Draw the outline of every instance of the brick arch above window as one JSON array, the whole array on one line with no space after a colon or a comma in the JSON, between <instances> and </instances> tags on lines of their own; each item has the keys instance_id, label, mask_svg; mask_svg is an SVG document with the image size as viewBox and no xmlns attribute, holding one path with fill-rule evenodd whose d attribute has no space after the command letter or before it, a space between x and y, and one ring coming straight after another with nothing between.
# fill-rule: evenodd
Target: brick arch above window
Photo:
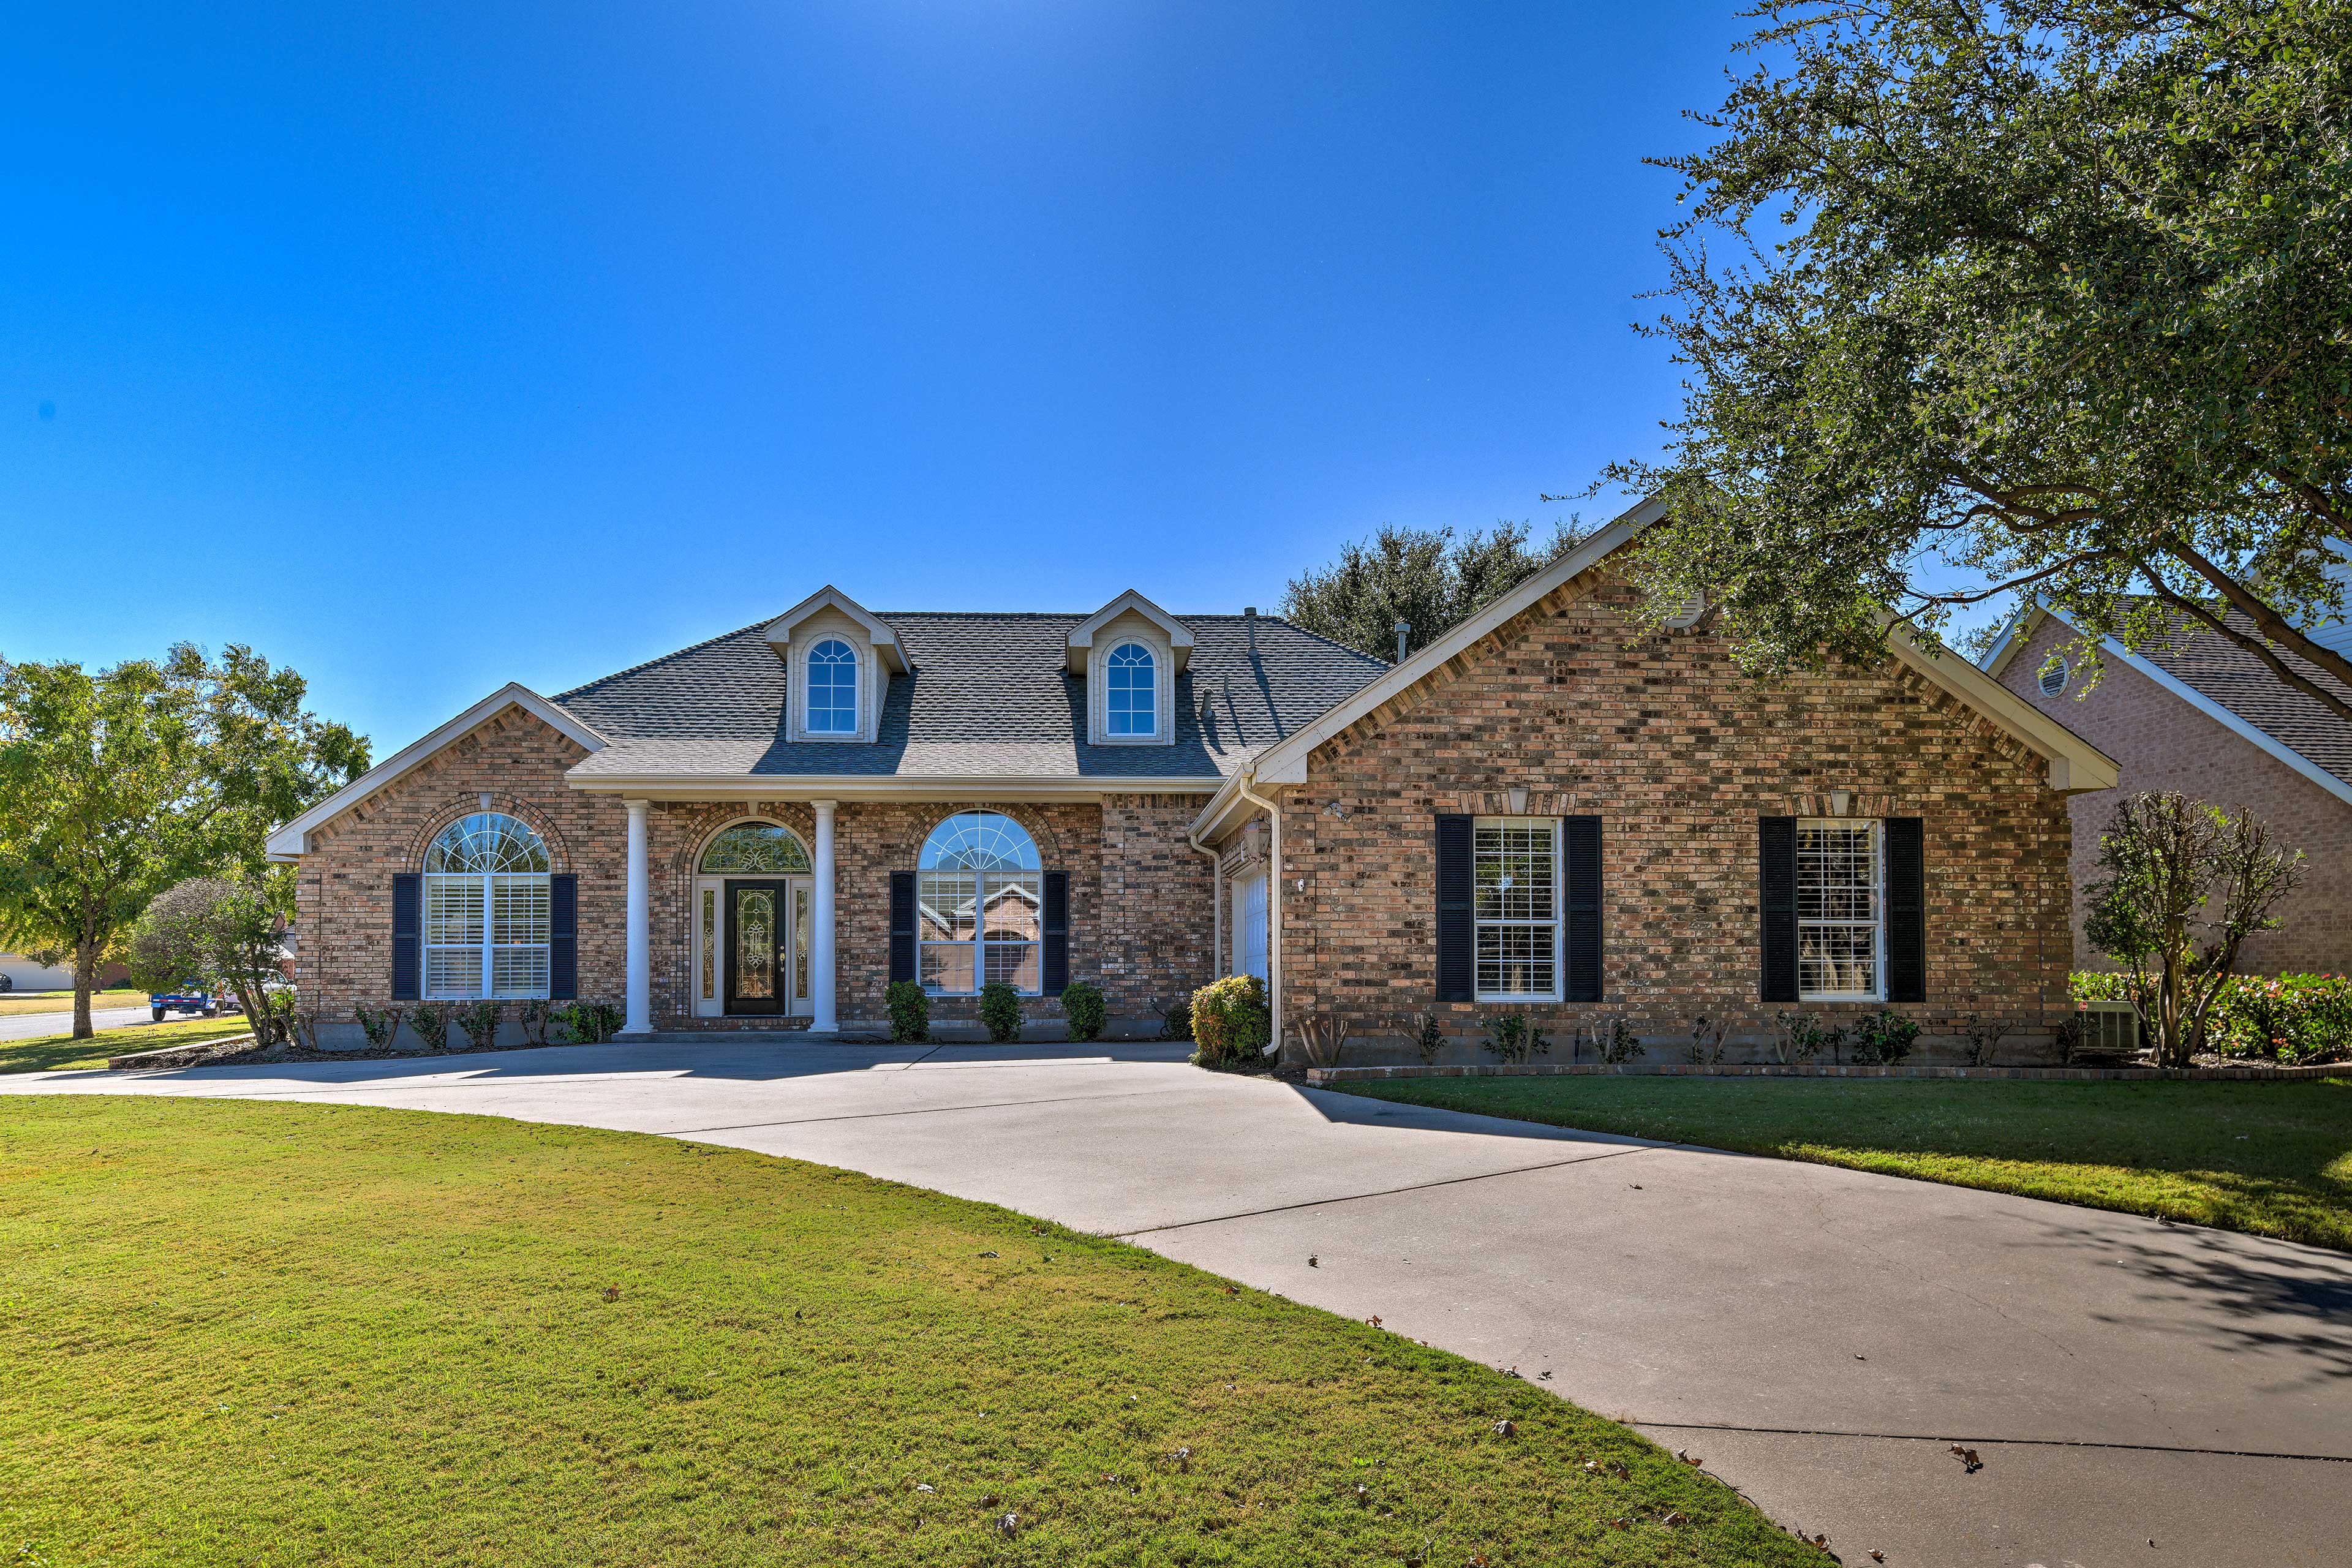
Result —
<instances>
[{"instance_id":1,"label":"brick arch above window","mask_svg":"<svg viewBox=\"0 0 2352 1568\"><path fill-rule=\"evenodd\" d=\"M421 867L426 851L435 839L455 821L487 811L517 818L537 834L548 851L551 872L560 874L575 873L578 864L567 839L548 813L533 803L506 792L476 792L453 795L423 818L423 827L409 837L403 848L402 870L415 870ZM489 805L482 804L486 793Z\"/></svg>"}]
</instances>

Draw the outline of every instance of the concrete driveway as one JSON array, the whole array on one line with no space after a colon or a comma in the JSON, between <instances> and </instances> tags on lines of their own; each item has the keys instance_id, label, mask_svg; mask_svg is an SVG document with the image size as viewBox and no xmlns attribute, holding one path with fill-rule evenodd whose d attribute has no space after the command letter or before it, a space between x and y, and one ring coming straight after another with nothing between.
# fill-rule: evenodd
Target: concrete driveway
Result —
<instances>
[{"instance_id":1,"label":"concrete driveway","mask_svg":"<svg viewBox=\"0 0 2352 1568\"><path fill-rule=\"evenodd\" d=\"M0 1079L0 1090L250 1097L456 1110L681 1136L848 1167L1117 1235L1233 1278L1505 1367L1698 1457L1784 1522L1827 1533L1844 1561L1917 1564L2342 1564L2352 1555L2352 1258L2335 1252L1892 1178L1413 1108L1195 1071L1167 1047L888 1047L697 1041L151 1075L61 1073ZM1955 1441L1979 1449L1985 1468L1970 1475L1946 1450Z\"/></svg>"}]
</instances>

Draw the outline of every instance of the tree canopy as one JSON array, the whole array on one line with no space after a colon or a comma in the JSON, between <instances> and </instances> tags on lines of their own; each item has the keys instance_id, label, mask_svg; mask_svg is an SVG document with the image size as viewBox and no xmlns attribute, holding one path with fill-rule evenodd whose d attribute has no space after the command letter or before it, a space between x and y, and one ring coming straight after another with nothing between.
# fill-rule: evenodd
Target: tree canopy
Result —
<instances>
[{"instance_id":1,"label":"tree canopy","mask_svg":"<svg viewBox=\"0 0 2352 1568\"><path fill-rule=\"evenodd\" d=\"M183 644L160 661L132 660L93 675L76 664L0 663L0 940L73 957L76 973L75 1036L89 1035L89 998L101 961L158 891L192 876L222 875L258 887L267 881L266 833L366 770L368 744L342 725L318 719L301 707L306 683L290 668L275 668L246 647L231 646L217 662Z\"/></svg>"},{"instance_id":2,"label":"tree canopy","mask_svg":"<svg viewBox=\"0 0 2352 1568\"><path fill-rule=\"evenodd\" d=\"M1336 563L1319 572L1308 571L1289 581L1282 612L1293 624L1376 657L1394 659L1397 649L1396 622L1405 622L1407 654L1429 645L1479 607L1510 590L1551 560L1573 547L1580 538L1572 522L1560 524L1547 545L1532 546L1527 525L1501 522L1490 531L1473 531L1457 540L1451 529L1420 530L1383 527L1370 540L1349 542Z\"/></svg>"},{"instance_id":3,"label":"tree canopy","mask_svg":"<svg viewBox=\"0 0 2352 1568\"><path fill-rule=\"evenodd\" d=\"M2352 523L2352 0L2235 0L2143 5L2099 0L1826 0L1759 7L1754 68L1702 122L1717 135L1705 151L1661 162L1681 174L1690 216L1665 235L1673 306L1655 326L1686 367L1685 403L1660 458L1614 464L1603 481L1664 496L1673 515L1645 534L1633 567L1658 605L1704 593L1750 668L1764 671L1879 653L1887 606L1935 637L1967 606L2042 597L2082 634L2070 654L2095 672L2100 637L2147 647L2185 621L2255 652L2284 679L2352 721L2352 706L2306 668L2352 685L2352 663L2304 634L2340 615Z\"/></svg>"}]
</instances>

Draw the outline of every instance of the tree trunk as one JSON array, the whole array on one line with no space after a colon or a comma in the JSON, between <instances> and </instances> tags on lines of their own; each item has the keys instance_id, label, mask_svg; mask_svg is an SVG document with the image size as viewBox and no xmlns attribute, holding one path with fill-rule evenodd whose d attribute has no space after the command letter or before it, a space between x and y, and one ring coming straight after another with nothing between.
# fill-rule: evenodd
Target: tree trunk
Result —
<instances>
[{"instance_id":1,"label":"tree trunk","mask_svg":"<svg viewBox=\"0 0 2352 1568\"><path fill-rule=\"evenodd\" d=\"M77 944L75 952L75 998L72 1037L75 1040L91 1038L94 1033L91 1012L91 995L96 987L100 963L100 949L96 942L86 940Z\"/></svg>"}]
</instances>

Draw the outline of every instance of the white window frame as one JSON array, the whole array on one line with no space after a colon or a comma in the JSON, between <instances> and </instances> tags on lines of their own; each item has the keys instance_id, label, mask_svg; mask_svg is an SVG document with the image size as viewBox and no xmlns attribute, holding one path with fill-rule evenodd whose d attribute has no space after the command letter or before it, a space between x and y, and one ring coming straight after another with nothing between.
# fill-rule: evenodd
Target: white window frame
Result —
<instances>
[{"instance_id":1,"label":"white window frame","mask_svg":"<svg viewBox=\"0 0 2352 1568\"><path fill-rule=\"evenodd\" d=\"M548 998L551 981L551 875L548 871L420 872L419 994L427 1001L521 1000ZM431 942L436 891L444 889L469 892L479 915L479 937L459 943ZM437 986L434 984L434 954L478 948L480 957L474 985L459 987ZM535 913L541 939L535 942L501 941L512 932L513 921L500 919L500 890L537 894L524 918ZM536 988L498 987L498 957L502 953L538 953L541 980ZM460 822L476 816L504 816L519 824L541 843L541 854L545 854L544 840L524 821L509 813L474 813Z\"/></svg>"},{"instance_id":2,"label":"white window frame","mask_svg":"<svg viewBox=\"0 0 2352 1568\"><path fill-rule=\"evenodd\" d=\"M829 634L814 639L802 661L802 731L810 738L835 741L855 741L861 735L864 707L863 679L865 664L856 646L845 637ZM814 721L813 669L819 651L835 645L847 653L849 661L850 723L846 729L819 729Z\"/></svg>"},{"instance_id":3,"label":"white window frame","mask_svg":"<svg viewBox=\"0 0 2352 1568\"><path fill-rule=\"evenodd\" d=\"M1797 957L1801 1002L1885 1002L1887 980L1886 946L1886 862L1883 818L1802 818L1796 823ZM1806 880L1805 834L1824 829L1844 831L1865 830L1869 837L1873 919L1868 922L1849 920L1809 919L1803 914ZM1819 991L1803 988L1805 933L1808 929L1851 928L1867 923L1873 927L1872 961L1874 987L1867 991Z\"/></svg>"},{"instance_id":4,"label":"white window frame","mask_svg":"<svg viewBox=\"0 0 2352 1568\"><path fill-rule=\"evenodd\" d=\"M1564 996L1563 819L1553 816L1480 816L1474 818L1472 838L1472 918L1474 995L1479 1003L1558 1004ZM1486 919L1478 912L1476 894L1480 837L1485 830L1532 827L1539 826L1549 830L1551 845L1551 912L1549 921L1503 917ZM1549 923L1551 932L1552 988L1543 992L1492 992L1477 988L1481 930L1536 927Z\"/></svg>"},{"instance_id":5,"label":"white window frame","mask_svg":"<svg viewBox=\"0 0 2352 1568\"><path fill-rule=\"evenodd\" d=\"M959 998L978 996L988 983L989 949L1026 948L1034 954L1037 985L1014 988L1024 997L1042 996L1045 951L1044 921L1045 855L1027 826L1006 812L982 807L953 813L928 832L917 860L917 931L915 979L933 997ZM1039 867L1011 871L980 871L923 867L923 853L941 828L967 815L1001 817L1023 834ZM925 879L934 876L970 876L973 883L973 935L966 940L936 940L922 936ZM988 939L988 908L991 887L1034 879L1037 892L1037 935L1028 941L991 942ZM971 948L974 980L971 990L950 990L924 982L924 956L929 950Z\"/></svg>"},{"instance_id":6,"label":"white window frame","mask_svg":"<svg viewBox=\"0 0 2352 1568\"><path fill-rule=\"evenodd\" d=\"M1105 656L1104 720L1107 733L1117 741L1146 741L1157 738L1160 731L1160 662L1163 656L1148 644L1131 637L1123 639ZM1119 730L1114 701L1113 672L1121 668L1118 660L1131 649L1142 657L1145 678L1143 690L1149 705L1147 710L1148 726L1141 730Z\"/></svg>"}]
</instances>

